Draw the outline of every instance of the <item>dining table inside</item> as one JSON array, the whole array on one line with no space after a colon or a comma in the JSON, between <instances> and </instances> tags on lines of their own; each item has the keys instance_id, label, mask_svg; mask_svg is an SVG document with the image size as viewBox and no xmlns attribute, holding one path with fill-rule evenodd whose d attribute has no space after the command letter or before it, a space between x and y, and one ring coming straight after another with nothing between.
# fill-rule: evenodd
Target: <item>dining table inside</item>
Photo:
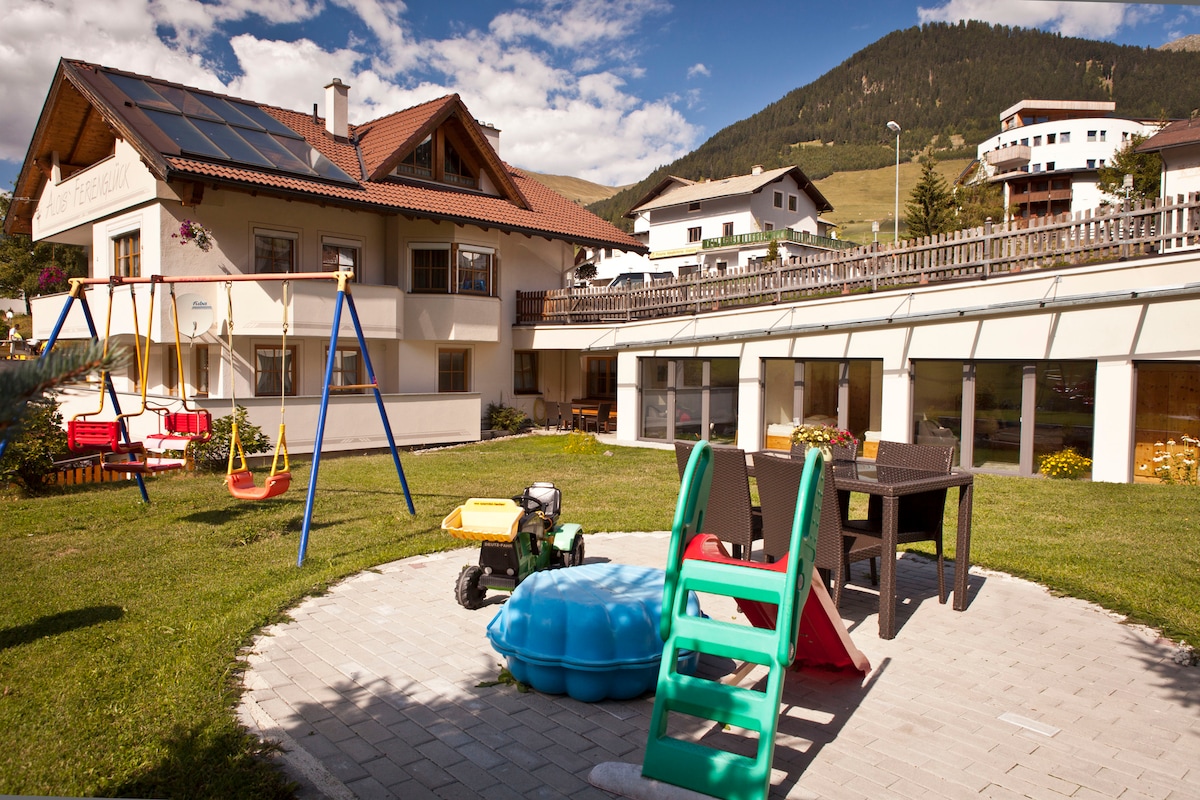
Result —
<instances>
[{"instance_id":1,"label":"dining table inside","mask_svg":"<svg viewBox=\"0 0 1200 800\"><path fill-rule=\"evenodd\" d=\"M835 487L839 494L858 492L880 497L882 502L881 536L883 556L880 567L879 637L883 639L893 639L896 632L896 552L899 542L899 508L902 497L931 492L945 491L958 486L957 532L954 565L953 608L957 611L966 610L974 477L972 473L960 471L946 473L899 466L884 465L863 461L834 461L832 470Z\"/></svg>"}]
</instances>

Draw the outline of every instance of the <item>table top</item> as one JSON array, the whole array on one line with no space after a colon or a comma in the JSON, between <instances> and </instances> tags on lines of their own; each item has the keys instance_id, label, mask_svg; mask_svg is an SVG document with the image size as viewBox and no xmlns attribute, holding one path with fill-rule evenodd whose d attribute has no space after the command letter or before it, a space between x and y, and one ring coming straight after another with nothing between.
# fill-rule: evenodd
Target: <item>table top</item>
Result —
<instances>
[{"instance_id":1,"label":"table top","mask_svg":"<svg viewBox=\"0 0 1200 800\"><path fill-rule=\"evenodd\" d=\"M964 487L973 484L973 474L968 472L954 472L948 473L866 462L834 461L833 472L835 486L840 489L885 495L902 495L957 486Z\"/></svg>"}]
</instances>

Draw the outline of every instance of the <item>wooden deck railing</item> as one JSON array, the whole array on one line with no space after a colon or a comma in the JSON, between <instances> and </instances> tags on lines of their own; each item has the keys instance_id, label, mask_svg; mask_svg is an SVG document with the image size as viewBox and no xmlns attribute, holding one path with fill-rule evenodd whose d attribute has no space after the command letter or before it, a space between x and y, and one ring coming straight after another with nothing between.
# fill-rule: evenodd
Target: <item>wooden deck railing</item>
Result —
<instances>
[{"instance_id":1,"label":"wooden deck railing","mask_svg":"<svg viewBox=\"0 0 1200 800\"><path fill-rule=\"evenodd\" d=\"M618 291L595 287L526 292L517 291L517 324L589 324L697 314L734 308L951 281L977 280L1039 268L1083 266L1200 247L1200 192L1188 196L1026 221L1022 220L892 244L875 244L769 264L730 269L720 274L699 274Z\"/></svg>"}]
</instances>

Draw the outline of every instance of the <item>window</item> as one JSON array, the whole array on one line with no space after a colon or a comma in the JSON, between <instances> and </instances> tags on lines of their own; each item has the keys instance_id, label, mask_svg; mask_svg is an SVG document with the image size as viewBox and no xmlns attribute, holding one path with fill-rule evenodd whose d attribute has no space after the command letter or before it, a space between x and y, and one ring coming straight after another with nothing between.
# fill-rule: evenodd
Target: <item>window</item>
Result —
<instances>
[{"instance_id":1,"label":"window","mask_svg":"<svg viewBox=\"0 0 1200 800\"><path fill-rule=\"evenodd\" d=\"M716 443L732 444L736 439L737 423L737 394L739 362L737 358L702 359L698 358L671 359L659 358L644 358L639 360L639 374L641 438L664 440L680 439L693 441L703 438Z\"/></svg>"},{"instance_id":2,"label":"window","mask_svg":"<svg viewBox=\"0 0 1200 800\"><path fill-rule=\"evenodd\" d=\"M1048 145L1052 145L1056 143L1057 134L1050 133L1046 137L1046 141Z\"/></svg>"},{"instance_id":3,"label":"window","mask_svg":"<svg viewBox=\"0 0 1200 800\"><path fill-rule=\"evenodd\" d=\"M1031 171L1035 173L1041 172L1042 168L1041 163L1036 163L1032 165Z\"/></svg>"},{"instance_id":4,"label":"window","mask_svg":"<svg viewBox=\"0 0 1200 800\"><path fill-rule=\"evenodd\" d=\"M354 281L358 283L361 279L359 268L361 257L361 247L356 243L327 238L322 243L322 270L327 272L344 271L354 271Z\"/></svg>"},{"instance_id":5,"label":"window","mask_svg":"<svg viewBox=\"0 0 1200 800\"><path fill-rule=\"evenodd\" d=\"M1087 142L1093 142L1097 141L1097 130L1088 130L1087 133Z\"/></svg>"},{"instance_id":6,"label":"window","mask_svg":"<svg viewBox=\"0 0 1200 800\"><path fill-rule=\"evenodd\" d=\"M164 386L165 394L175 397L181 396L181 391L179 371L178 352L175 345L168 345L164 351Z\"/></svg>"},{"instance_id":7,"label":"window","mask_svg":"<svg viewBox=\"0 0 1200 800\"><path fill-rule=\"evenodd\" d=\"M1059 136L1059 142L1065 144L1070 142L1070 132L1062 132Z\"/></svg>"},{"instance_id":8,"label":"window","mask_svg":"<svg viewBox=\"0 0 1200 800\"><path fill-rule=\"evenodd\" d=\"M207 397L209 393L209 374L210 354L208 346L201 346L194 349L193 359L194 397Z\"/></svg>"},{"instance_id":9,"label":"window","mask_svg":"<svg viewBox=\"0 0 1200 800\"><path fill-rule=\"evenodd\" d=\"M1042 136L1034 136L1033 139L1033 146L1042 146Z\"/></svg>"},{"instance_id":10,"label":"window","mask_svg":"<svg viewBox=\"0 0 1200 800\"><path fill-rule=\"evenodd\" d=\"M414 247L411 251L412 273L412 291L420 293L447 293L449 289L449 259L450 253L448 245L440 247Z\"/></svg>"},{"instance_id":11,"label":"window","mask_svg":"<svg viewBox=\"0 0 1200 800\"><path fill-rule=\"evenodd\" d=\"M114 251L114 274L121 277L141 277L140 268L140 231L134 231L120 236L113 239Z\"/></svg>"},{"instance_id":12,"label":"window","mask_svg":"<svg viewBox=\"0 0 1200 800\"><path fill-rule=\"evenodd\" d=\"M473 189L478 188L478 182L476 178L471 172L458 152L450 142L446 141L444 145L445 154L443 160L443 180L448 183Z\"/></svg>"},{"instance_id":13,"label":"window","mask_svg":"<svg viewBox=\"0 0 1200 800\"><path fill-rule=\"evenodd\" d=\"M360 351L356 348L338 348L334 354L333 368L329 385L334 388L360 385L363 383L361 366L362 362ZM353 389L341 393L362 393L363 389ZM328 358L328 345L325 349L325 357Z\"/></svg>"},{"instance_id":14,"label":"window","mask_svg":"<svg viewBox=\"0 0 1200 800\"><path fill-rule=\"evenodd\" d=\"M399 175L407 175L424 178L433 178L433 146L432 137L427 137L417 147L417 148L398 164L394 172Z\"/></svg>"},{"instance_id":15,"label":"window","mask_svg":"<svg viewBox=\"0 0 1200 800\"><path fill-rule=\"evenodd\" d=\"M285 350L277 346L265 345L255 345L255 396L280 396L281 389L286 396L296 395L296 346L289 346Z\"/></svg>"},{"instance_id":16,"label":"window","mask_svg":"<svg viewBox=\"0 0 1200 800\"><path fill-rule=\"evenodd\" d=\"M792 212L797 211L797 197L794 195L788 195L788 210Z\"/></svg>"},{"instance_id":17,"label":"window","mask_svg":"<svg viewBox=\"0 0 1200 800\"><path fill-rule=\"evenodd\" d=\"M689 212L699 212L701 209L701 202L691 202L689 205Z\"/></svg>"},{"instance_id":18,"label":"window","mask_svg":"<svg viewBox=\"0 0 1200 800\"><path fill-rule=\"evenodd\" d=\"M616 399L616 357L588 357L585 364L586 382L586 397L596 399L609 398Z\"/></svg>"},{"instance_id":19,"label":"window","mask_svg":"<svg viewBox=\"0 0 1200 800\"><path fill-rule=\"evenodd\" d=\"M1087 168L1092 169L1096 168L1096 159L1088 159L1086 163L1087 164Z\"/></svg>"},{"instance_id":20,"label":"window","mask_svg":"<svg viewBox=\"0 0 1200 800\"><path fill-rule=\"evenodd\" d=\"M724 222L722 228L722 236L727 237L733 236L734 226L734 222Z\"/></svg>"},{"instance_id":21,"label":"window","mask_svg":"<svg viewBox=\"0 0 1200 800\"><path fill-rule=\"evenodd\" d=\"M1099 141L1101 142L1105 142L1106 140L1106 133L1108 133L1104 130L1100 130L1099 133Z\"/></svg>"},{"instance_id":22,"label":"window","mask_svg":"<svg viewBox=\"0 0 1200 800\"><path fill-rule=\"evenodd\" d=\"M783 193L776 191L773 195L773 204L775 208L783 208Z\"/></svg>"},{"instance_id":23,"label":"window","mask_svg":"<svg viewBox=\"0 0 1200 800\"><path fill-rule=\"evenodd\" d=\"M295 251L296 239L294 235L274 233L255 233L255 273L290 273L296 271Z\"/></svg>"},{"instance_id":24,"label":"window","mask_svg":"<svg viewBox=\"0 0 1200 800\"><path fill-rule=\"evenodd\" d=\"M769 232L775 229L773 222L766 222L763 226L763 230Z\"/></svg>"},{"instance_id":25,"label":"window","mask_svg":"<svg viewBox=\"0 0 1200 800\"><path fill-rule=\"evenodd\" d=\"M474 250L460 249L458 253L458 283L460 292L485 295L490 294L492 265L492 253Z\"/></svg>"},{"instance_id":26,"label":"window","mask_svg":"<svg viewBox=\"0 0 1200 800\"><path fill-rule=\"evenodd\" d=\"M1052 162L1047 162L1046 167L1046 171L1051 171L1055 170L1056 162L1050 161Z\"/></svg>"},{"instance_id":27,"label":"window","mask_svg":"<svg viewBox=\"0 0 1200 800\"><path fill-rule=\"evenodd\" d=\"M469 383L469 349L438 349L438 391L443 393L452 392L466 392L470 390Z\"/></svg>"},{"instance_id":28,"label":"window","mask_svg":"<svg viewBox=\"0 0 1200 800\"><path fill-rule=\"evenodd\" d=\"M1020 144L1023 146L1028 146L1029 144L1029 139L1030 138L1026 137L1020 140Z\"/></svg>"},{"instance_id":29,"label":"window","mask_svg":"<svg viewBox=\"0 0 1200 800\"><path fill-rule=\"evenodd\" d=\"M692 243L701 241L701 227L689 227L687 230L687 242Z\"/></svg>"},{"instance_id":30,"label":"window","mask_svg":"<svg viewBox=\"0 0 1200 800\"><path fill-rule=\"evenodd\" d=\"M520 395L539 394L538 355L537 351L514 351L514 393Z\"/></svg>"}]
</instances>

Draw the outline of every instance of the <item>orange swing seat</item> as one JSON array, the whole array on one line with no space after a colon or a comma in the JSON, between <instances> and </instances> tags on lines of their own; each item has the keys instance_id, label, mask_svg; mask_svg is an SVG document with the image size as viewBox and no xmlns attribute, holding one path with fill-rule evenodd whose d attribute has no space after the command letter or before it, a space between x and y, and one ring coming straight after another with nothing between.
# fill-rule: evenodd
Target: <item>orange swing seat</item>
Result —
<instances>
[{"instance_id":1,"label":"orange swing seat","mask_svg":"<svg viewBox=\"0 0 1200 800\"><path fill-rule=\"evenodd\" d=\"M268 476L262 486L257 486L251 471L244 469L235 471L227 475L227 487L230 493L234 498L251 501L268 499L285 493L290 486L291 478L290 472L281 472Z\"/></svg>"}]
</instances>

